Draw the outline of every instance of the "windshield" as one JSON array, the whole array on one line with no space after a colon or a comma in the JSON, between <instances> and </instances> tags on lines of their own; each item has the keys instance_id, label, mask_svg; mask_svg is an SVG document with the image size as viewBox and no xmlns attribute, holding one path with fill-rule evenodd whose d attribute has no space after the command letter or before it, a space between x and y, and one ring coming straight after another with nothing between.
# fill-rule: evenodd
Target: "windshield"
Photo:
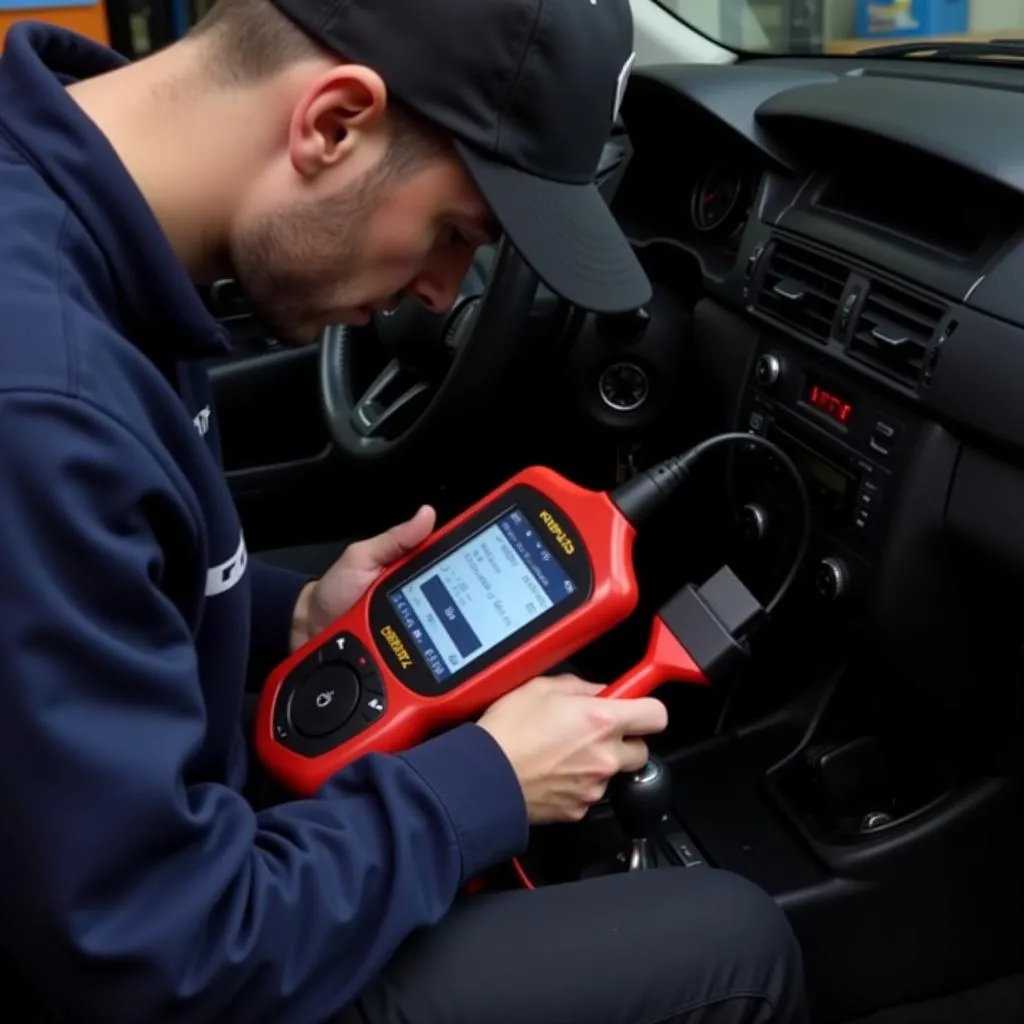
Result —
<instances>
[{"instance_id":1,"label":"windshield","mask_svg":"<svg viewBox=\"0 0 1024 1024\"><path fill-rule=\"evenodd\" d=\"M908 56L932 57L936 51L927 52L927 43L941 43L943 57L978 59L980 44L995 42L987 59L1014 58L1019 61L1024 53L1024 0L798 0L655 0L669 13L728 49L762 53L840 55L899 44L909 51Z\"/></svg>"}]
</instances>

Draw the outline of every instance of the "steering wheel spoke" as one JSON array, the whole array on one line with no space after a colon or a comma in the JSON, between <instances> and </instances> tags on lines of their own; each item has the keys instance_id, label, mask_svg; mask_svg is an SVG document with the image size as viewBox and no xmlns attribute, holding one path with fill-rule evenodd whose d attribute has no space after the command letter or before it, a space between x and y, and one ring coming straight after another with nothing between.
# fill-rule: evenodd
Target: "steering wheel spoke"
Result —
<instances>
[{"instance_id":1,"label":"steering wheel spoke","mask_svg":"<svg viewBox=\"0 0 1024 1024\"><path fill-rule=\"evenodd\" d=\"M505 238L490 257L481 249L453 307L441 315L411 303L393 316L365 326L334 325L325 329L320 341L319 382L324 420L338 454L356 463L396 466L429 451L453 458L459 443L474 443L473 431L452 429L453 423L464 423L491 400L528 327L539 279ZM367 345L383 350L391 360L366 391L356 384L355 349Z\"/></svg>"},{"instance_id":2,"label":"steering wheel spoke","mask_svg":"<svg viewBox=\"0 0 1024 1024\"><path fill-rule=\"evenodd\" d=\"M432 390L430 384L418 377L402 365L397 359L393 359L385 367L363 395L354 405L351 416L352 427L362 438L385 437L403 411L407 411L416 399Z\"/></svg>"}]
</instances>

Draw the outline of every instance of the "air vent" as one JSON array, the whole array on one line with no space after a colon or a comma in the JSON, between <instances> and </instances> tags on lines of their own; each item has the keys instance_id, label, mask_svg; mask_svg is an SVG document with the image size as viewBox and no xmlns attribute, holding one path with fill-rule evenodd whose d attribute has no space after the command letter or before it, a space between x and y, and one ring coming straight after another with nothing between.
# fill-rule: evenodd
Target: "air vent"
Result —
<instances>
[{"instance_id":1,"label":"air vent","mask_svg":"<svg viewBox=\"0 0 1024 1024\"><path fill-rule=\"evenodd\" d=\"M848 268L838 261L816 251L788 241L777 241L770 250L757 300L759 310L815 339L823 341L831 338L834 319L847 282Z\"/></svg>"},{"instance_id":2,"label":"air vent","mask_svg":"<svg viewBox=\"0 0 1024 1024\"><path fill-rule=\"evenodd\" d=\"M945 312L939 304L917 297L891 285L872 282L854 328L848 350L851 357L869 365L895 379L916 387L936 329Z\"/></svg>"}]
</instances>

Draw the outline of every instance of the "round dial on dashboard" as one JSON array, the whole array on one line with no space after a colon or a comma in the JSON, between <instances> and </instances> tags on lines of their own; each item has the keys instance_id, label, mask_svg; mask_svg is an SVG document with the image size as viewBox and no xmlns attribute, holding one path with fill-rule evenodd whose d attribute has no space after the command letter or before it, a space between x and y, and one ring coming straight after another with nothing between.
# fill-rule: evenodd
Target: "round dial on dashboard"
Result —
<instances>
[{"instance_id":1,"label":"round dial on dashboard","mask_svg":"<svg viewBox=\"0 0 1024 1024\"><path fill-rule=\"evenodd\" d=\"M600 399L611 409L617 412L632 412L640 408L646 401L649 393L649 378L641 367L632 362L618 362L605 369L598 380Z\"/></svg>"},{"instance_id":2,"label":"round dial on dashboard","mask_svg":"<svg viewBox=\"0 0 1024 1024\"><path fill-rule=\"evenodd\" d=\"M693 224L699 231L708 232L719 230L739 211L743 197L745 181L742 170L729 166L716 166L705 173L697 182L691 199L691 216Z\"/></svg>"},{"instance_id":3,"label":"round dial on dashboard","mask_svg":"<svg viewBox=\"0 0 1024 1024\"><path fill-rule=\"evenodd\" d=\"M764 539L768 531L769 520L767 512L763 506L755 501L743 506L737 514L737 522L743 542L752 544Z\"/></svg>"},{"instance_id":4,"label":"round dial on dashboard","mask_svg":"<svg viewBox=\"0 0 1024 1024\"><path fill-rule=\"evenodd\" d=\"M836 601L845 596L850 586L850 575L845 561L837 557L823 557L818 564L815 580L815 586L820 596L829 601Z\"/></svg>"},{"instance_id":5,"label":"round dial on dashboard","mask_svg":"<svg viewBox=\"0 0 1024 1024\"><path fill-rule=\"evenodd\" d=\"M783 372L783 364L779 357L773 353L764 353L758 359L755 368L755 376L758 384L764 387L770 387L778 382Z\"/></svg>"}]
</instances>

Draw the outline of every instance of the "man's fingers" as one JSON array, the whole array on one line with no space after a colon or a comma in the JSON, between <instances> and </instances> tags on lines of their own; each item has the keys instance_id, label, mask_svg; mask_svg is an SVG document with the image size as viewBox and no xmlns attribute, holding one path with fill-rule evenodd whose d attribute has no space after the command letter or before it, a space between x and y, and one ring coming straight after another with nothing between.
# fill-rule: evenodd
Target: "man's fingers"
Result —
<instances>
[{"instance_id":1,"label":"man's fingers","mask_svg":"<svg viewBox=\"0 0 1024 1024\"><path fill-rule=\"evenodd\" d=\"M668 710L661 701L652 697L630 699L613 699L606 702L616 720L619 733L624 736L642 736L663 732L668 724Z\"/></svg>"},{"instance_id":2,"label":"man's fingers","mask_svg":"<svg viewBox=\"0 0 1024 1024\"><path fill-rule=\"evenodd\" d=\"M668 713L664 704L656 698L640 698L601 700L601 711L613 717L616 732L623 736L640 736L663 732L668 723ZM547 687L550 691L568 695L595 698L607 687L603 684L588 682L572 674L563 674L555 676L539 677L535 682Z\"/></svg>"},{"instance_id":3,"label":"man's fingers","mask_svg":"<svg viewBox=\"0 0 1024 1024\"><path fill-rule=\"evenodd\" d=\"M603 684L599 684L586 681L572 674L561 674L556 676L542 677L545 685L550 691L568 695L588 696L592 697L597 695L605 688Z\"/></svg>"},{"instance_id":4,"label":"man's fingers","mask_svg":"<svg viewBox=\"0 0 1024 1024\"><path fill-rule=\"evenodd\" d=\"M649 758L649 749L645 741L635 738L626 738L621 741L620 754L621 772L639 772L645 765Z\"/></svg>"}]
</instances>

